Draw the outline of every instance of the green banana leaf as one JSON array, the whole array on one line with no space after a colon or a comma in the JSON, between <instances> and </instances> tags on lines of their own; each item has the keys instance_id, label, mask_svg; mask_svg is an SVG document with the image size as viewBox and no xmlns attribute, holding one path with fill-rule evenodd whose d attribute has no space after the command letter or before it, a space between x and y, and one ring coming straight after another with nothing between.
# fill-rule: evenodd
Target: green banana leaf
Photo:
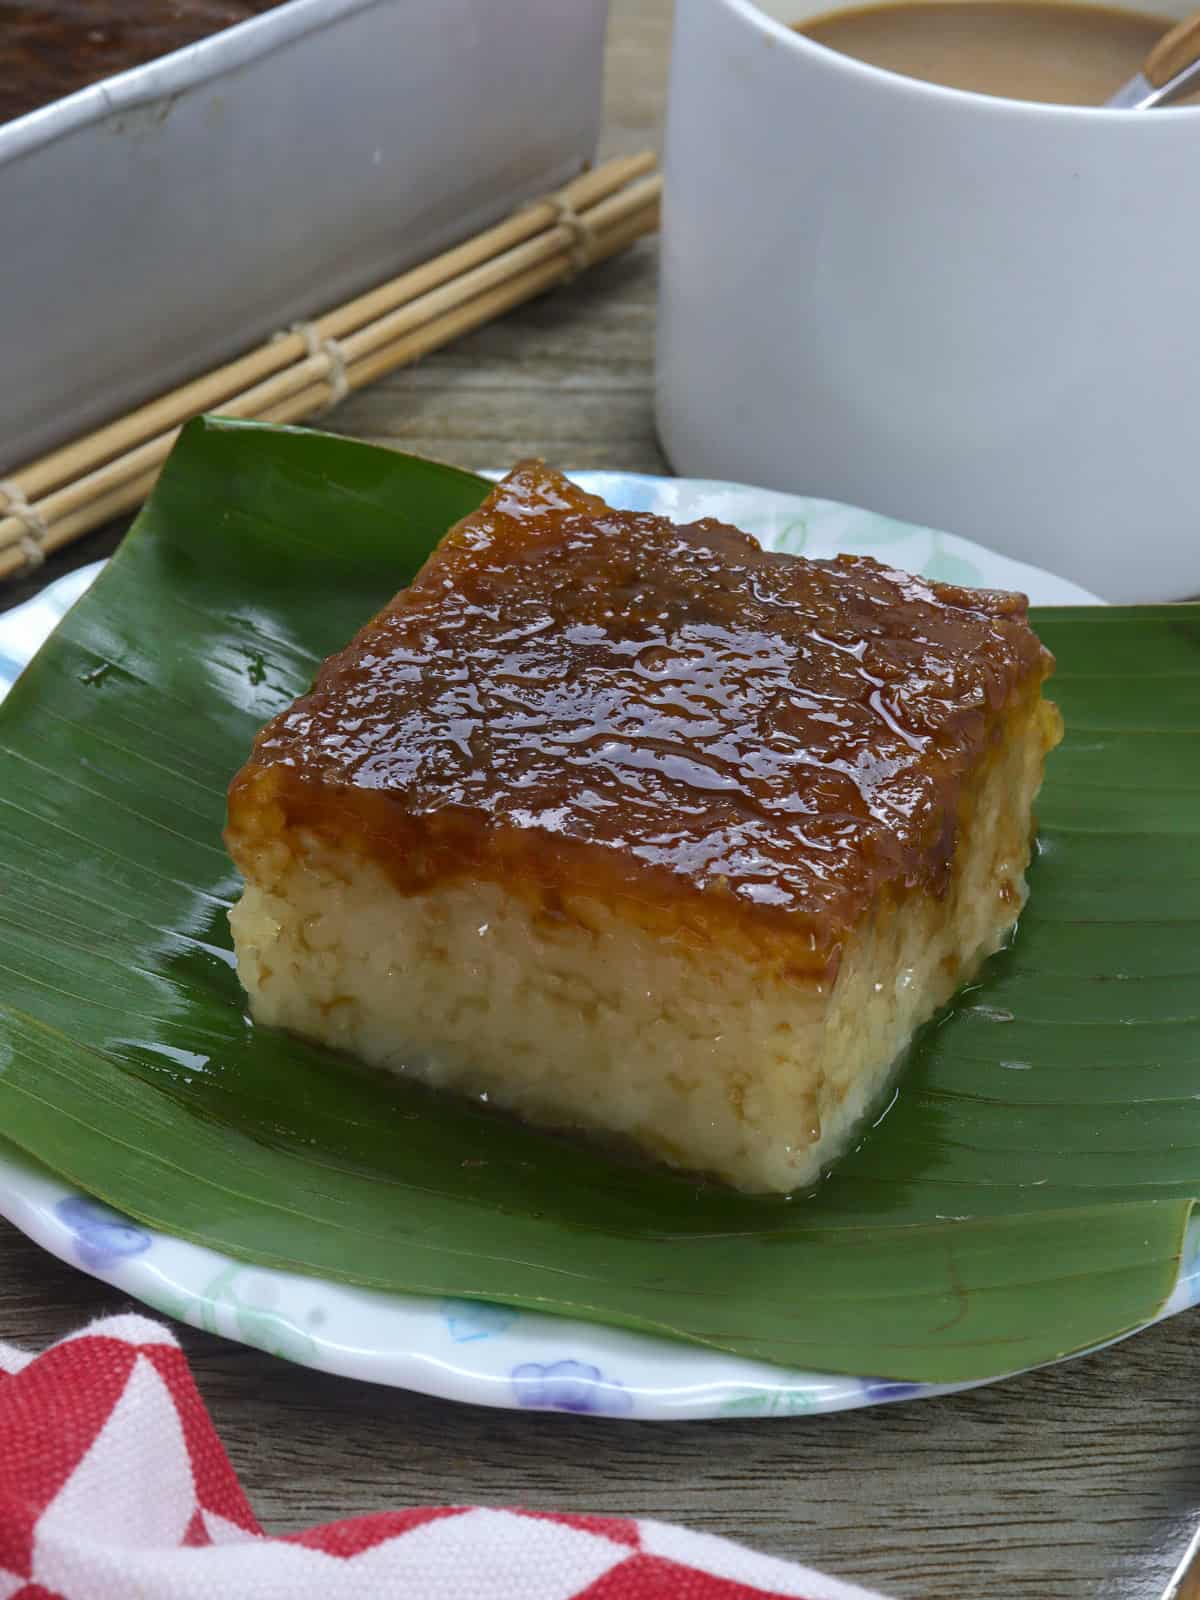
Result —
<instances>
[{"instance_id":1,"label":"green banana leaf","mask_svg":"<svg viewBox=\"0 0 1200 1600\"><path fill-rule=\"evenodd\" d=\"M128 541L0 706L0 1134L61 1175L148 1224L255 1262L387 1289L491 1299L662 1334L793 1367L943 1382L994 1377L1097 1344L1147 1323L1171 1293L1200 1165L1200 613L1175 607L1041 610L1035 624L1060 661L1055 687L1069 731L1047 777L1030 906L1013 943L918 1040L891 1111L811 1197L751 1198L635 1167L249 1026L232 964L225 912L239 888L221 844L225 787L260 723L307 686L318 662L406 581L448 524L478 503L488 486L469 474L328 436L206 419L188 427Z\"/></svg>"}]
</instances>

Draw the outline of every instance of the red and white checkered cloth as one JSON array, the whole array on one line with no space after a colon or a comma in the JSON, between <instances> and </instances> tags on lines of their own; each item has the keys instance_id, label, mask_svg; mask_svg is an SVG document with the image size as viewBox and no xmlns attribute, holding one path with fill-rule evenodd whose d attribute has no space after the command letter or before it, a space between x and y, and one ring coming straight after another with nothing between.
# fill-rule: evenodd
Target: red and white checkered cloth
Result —
<instances>
[{"instance_id":1,"label":"red and white checkered cloth","mask_svg":"<svg viewBox=\"0 0 1200 1600\"><path fill-rule=\"evenodd\" d=\"M318 1600L701 1600L872 1600L868 1592L710 1536L651 1521L465 1507L418 1508L340 1521L281 1538L265 1536L248 1504L175 1341L162 1325L128 1314L101 1320L34 1357L0 1343L0 1600Z\"/></svg>"}]
</instances>

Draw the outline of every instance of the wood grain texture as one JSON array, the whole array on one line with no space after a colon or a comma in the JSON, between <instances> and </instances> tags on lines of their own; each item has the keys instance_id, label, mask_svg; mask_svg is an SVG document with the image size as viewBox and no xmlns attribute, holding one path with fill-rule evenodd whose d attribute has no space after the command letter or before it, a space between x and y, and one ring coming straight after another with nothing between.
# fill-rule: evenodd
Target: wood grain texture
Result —
<instances>
[{"instance_id":1,"label":"wood grain texture","mask_svg":"<svg viewBox=\"0 0 1200 1600\"><path fill-rule=\"evenodd\" d=\"M400 1504L475 1501L657 1516L734 1537L904 1597L957 1600L976 1594L1037 1600L1156 1600L1200 1516L1200 1398L1195 1345L1200 1319L1192 1312L1086 1360L945 1399L817 1418L636 1424L466 1407L314 1374L185 1328L177 1329L231 1456L265 1525L274 1532ZM651 414L655 247L647 244L354 398L327 420L332 428L468 466L503 466L525 452L565 465L664 471ZM36 1349L93 1316L125 1306L118 1294L47 1257L0 1222L0 1336ZM615 0L609 54L607 155L655 143L661 118L670 17L667 0ZM119 526L92 535L0 600L12 604L58 573L109 551L121 533Z\"/></svg>"}]
</instances>

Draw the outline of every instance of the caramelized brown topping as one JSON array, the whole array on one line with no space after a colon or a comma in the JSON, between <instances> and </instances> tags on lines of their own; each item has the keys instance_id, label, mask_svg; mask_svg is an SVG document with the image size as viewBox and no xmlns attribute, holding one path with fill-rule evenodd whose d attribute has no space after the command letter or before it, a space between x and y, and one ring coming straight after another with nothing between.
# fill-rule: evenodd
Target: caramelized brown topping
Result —
<instances>
[{"instance_id":1,"label":"caramelized brown topping","mask_svg":"<svg viewBox=\"0 0 1200 1600\"><path fill-rule=\"evenodd\" d=\"M480 510L451 530L412 584L323 667L313 691L267 725L231 791L231 844L241 834L300 825L374 855L406 891L464 874L538 883L545 905L573 889L691 902L689 921L698 929L718 906L803 933L812 953L829 952L881 885L943 887L955 846L961 786L1002 731L1006 710L1035 691L1052 663L1028 626L1024 596L955 588L909 576L861 556L821 563L763 551L747 534L709 519L681 527L653 515L617 512L538 463L525 463L494 489Z\"/></svg>"}]
</instances>

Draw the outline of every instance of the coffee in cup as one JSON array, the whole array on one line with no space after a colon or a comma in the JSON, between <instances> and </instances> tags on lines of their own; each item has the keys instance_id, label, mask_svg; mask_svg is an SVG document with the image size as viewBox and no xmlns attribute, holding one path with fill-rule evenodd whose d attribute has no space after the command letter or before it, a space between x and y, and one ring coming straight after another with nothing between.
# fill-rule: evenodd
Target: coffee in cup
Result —
<instances>
[{"instance_id":1,"label":"coffee in cup","mask_svg":"<svg viewBox=\"0 0 1200 1600\"><path fill-rule=\"evenodd\" d=\"M1099 106L1139 71L1149 50L1175 24L1171 18L1104 5L1047 0L895 0L889 3L841 9L793 25L804 36L870 65L952 88L1002 97L1067 105Z\"/></svg>"}]
</instances>

